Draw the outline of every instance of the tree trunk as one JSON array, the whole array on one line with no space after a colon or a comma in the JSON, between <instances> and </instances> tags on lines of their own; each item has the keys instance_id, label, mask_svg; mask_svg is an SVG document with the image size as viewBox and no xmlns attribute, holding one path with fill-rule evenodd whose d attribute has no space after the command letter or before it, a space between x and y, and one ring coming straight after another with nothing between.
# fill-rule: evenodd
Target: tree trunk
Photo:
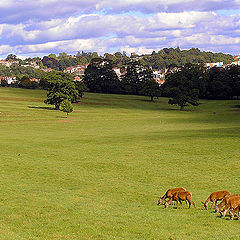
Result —
<instances>
[{"instance_id":1,"label":"tree trunk","mask_svg":"<svg viewBox=\"0 0 240 240\"><path fill-rule=\"evenodd\" d=\"M153 101L153 96L151 96L151 101Z\"/></svg>"},{"instance_id":2,"label":"tree trunk","mask_svg":"<svg viewBox=\"0 0 240 240\"><path fill-rule=\"evenodd\" d=\"M180 111L184 111L184 106L180 106Z\"/></svg>"}]
</instances>

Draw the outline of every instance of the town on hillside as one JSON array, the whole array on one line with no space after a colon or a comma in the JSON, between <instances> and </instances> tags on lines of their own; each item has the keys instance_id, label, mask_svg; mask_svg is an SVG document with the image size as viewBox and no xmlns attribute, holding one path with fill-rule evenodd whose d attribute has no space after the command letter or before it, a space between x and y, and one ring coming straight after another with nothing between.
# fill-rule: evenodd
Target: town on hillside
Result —
<instances>
[{"instance_id":1,"label":"town on hillside","mask_svg":"<svg viewBox=\"0 0 240 240\"><path fill-rule=\"evenodd\" d=\"M75 55L65 53L51 54L42 58L38 57L28 58L22 60L13 54L9 54L6 59L0 60L0 81L2 86L7 85L16 86L18 80L23 77L32 83L33 89L44 75L44 74L53 71L60 71L74 75L74 81L82 81L85 71L93 58L100 58L110 60L112 63L112 69L116 74L120 81L126 72L129 62L137 61L141 68L149 67L152 70L153 78L160 86L165 82L165 76L170 66L174 65L179 67L189 62L192 63L202 64L207 68L217 67L220 68L224 68L230 65L236 65L240 66L240 56L233 56L228 54L207 52L201 52L199 49L193 48L189 50L181 50L178 48L165 48L157 52L153 52L152 54L138 55L132 52L129 57L124 51L123 53L117 52L113 54L105 53L102 57L95 52L79 52Z\"/></svg>"}]
</instances>

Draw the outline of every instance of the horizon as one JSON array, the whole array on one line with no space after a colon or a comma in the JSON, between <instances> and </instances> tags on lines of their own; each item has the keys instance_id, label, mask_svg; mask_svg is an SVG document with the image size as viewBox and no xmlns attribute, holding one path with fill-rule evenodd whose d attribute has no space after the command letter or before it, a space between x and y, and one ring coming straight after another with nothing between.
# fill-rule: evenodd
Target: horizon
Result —
<instances>
[{"instance_id":1,"label":"horizon","mask_svg":"<svg viewBox=\"0 0 240 240\"><path fill-rule=\"evenodd\" d=\"M165 48L174 48L178 46L182 49L198 48L202 51L210 51L214 53L222 53L234 55L240 55L240 0L209 0L202 2L194 0L149 0L145 1L141 0L133 1L125 0L114 4L109 0L98 1L74 0L70 3L66 0L56 0L48 1L44 0L32 2L27 1L7 0L0 7L2 14L0 18L0 59L11 53L24 58L37 56L42 57L51 53L57 54L63 52L70 54L75 54L79 51L96 52L100 55L107 53L121 52L125 51L129 54L135 51L138 55L147 54Z\"/></svg>"}]
</instances>

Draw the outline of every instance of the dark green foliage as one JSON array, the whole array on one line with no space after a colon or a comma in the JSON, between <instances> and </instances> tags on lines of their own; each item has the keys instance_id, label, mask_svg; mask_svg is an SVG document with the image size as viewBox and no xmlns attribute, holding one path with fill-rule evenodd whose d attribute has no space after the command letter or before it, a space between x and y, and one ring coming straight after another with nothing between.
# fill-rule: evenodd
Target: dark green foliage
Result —
<instances>
[{"instance_id":1,"label":"dark green foliage","mask_svg":"<svg viewBox=\"0 0 240 240\"><path fill-rule=\"evenodd\" d=\"M70 101L68 100L63 100L60 105L60 110L67 113L67 117L68 115L68 114L72 112L73 111L73 107Z\"/></svg>"},{"instance_id":2,"label":"dark green foliage","mask_svg":"<svg viewBox=\"0 0 240 240\"><path fill-rule=\"evenodd\" d=\"M85 84L89 89L89 91L93 92L102 93L119 93L120 91L120 81L117 76L115 72L112 69L112 64L110 60L98 58L93 58L85 71L85 75L84 76L83 81Z\"/></svg>"},{"instance_id":3,"label":"dark green foliage","mask_svg":"<svg viewBox=\"0 0 240 240\"><path fill-rule=\"evenodd\" d=\"M210 69L205 73L207 77L207 87L206 85L207 90L206 94L206 98L213 99L228 99L232 93L232 89L229 83L231 82L230 78L232 77L228 75L228 71L222 68L221 68L214 67Z\"/></svg>"},{"instance_id":4,"label":"dark green foliage","mask_svg":"<svg viewBox=\"0 0 240 240\"><path fill-rule=\"evenodd\" d=\"M8 86L8 82L7 81L3 79L2 81L1 79L1 86L4 87Z\"/></svg>"},{"instance_id":5,"label":"dark green foliage","mask_svg":"<svg viewBox=\"0 0 240 240\"><path fill-rule=\"evenodd\" d=\"M51 68L57 70L59 69L59 65L57 59L56 59L52 57L44 56L42 60L43 65L49 68Z\"/></svg>"},{"instance_id":6,"label":"dark green foliage","mask_svg":"<svg viewBox=\"0 0 240 240\"><path fill-rule=\"evenodd\" d=\"M169 100L169 104L176 104L180 106L180 110L184 110L185 105L186 106L191 105L197 106L198 105L199 95L199 81L201 80L199 76L198 77L198 82L196 79L197 76L194 75L195 70L197 72L194 66L192 65L188 65L187 67L183 67L178 69L174 72L167 74L166 78L166 82L163 85L164 93L172 99Z\"/></svg>"},{"instance_id":7,"label":"dark green foliage","mask_svg":"<svg viewBox=\"0 0 240 240\"><path fill-rule=\"evenodd\" d=\"M73 76L69 74L60 72L50 72L45 76L44 81L46 87L48 91L47 94L47 98L44 102L47 104L50 104L55 105L55 109L58 110L60 105L63 100L68 100L72 103L77 102L77 101L79 97L79 93L77 89L73 80Z\"/></svg>"},{"instance_id":8,"label":"dark green foliage","mask_svg":"<svg viewBox=\"0 0 240 240\"><path fill-rule=\"evenodd\" d=\"M83 81L75 81L75 86L78 91L80 99L81 98L82 98L84 92L90 91L89 90L86 86Z\"/></svg>"},{"instance_id":9,"label":"dark green foliage","mask_svg":"<svg viewBox=\"0 0 240 240\"><path fill-rule=\"evenodd\" d=\"M228 86L232 87L231 88L230 98L231 96L231 98L235 96L238 98L240 95L240 66L231 66L227 68L228 79Z\"/></svg>"},{"instance_id":10,"label":"dark green foliage","mask_svg":"<svg viewBox=\"0 0 240 240\"><path fill-rule=\"evenodd\" d=\"M160 88L158 84L153 78L153 73L151 69L147 68L147 69L142 71L140 75L141 81L141 87L140 94L145 96L149 96L151 99L152 102L154 97L159 97L160 95Z\"/></svg>"},{"instance_id":11,"label":"dark green foliage","mask_svg":"<svg viewBox=\"0 0 240 240\"><path fill-rule=\"evenodd\" d=\"M9 54L6 58L7 61L12 60L17 60L17 56L14 54Z\"/></svg>"},{"instance_id":12,"label":"dark green foliage","mask_svg":"<svg viewBox=\"0 0 240 240\"><path fill-rule=\"evenodd\" d=\"M38 83L34 81L30 81L29 77L25 76L23 76L23 77L19 79L18 77L18 87L29 89L35 89L39 87L39 84Z\"/></svg>"},{"instance_id":13,"label":"dark green foliage","mask_svg":"<svg viewBox=\"0 0 240 240\"><path fill-rule=\"evenodd\" d=\"M140 94L141 88L141 84L139 76L139 66L138 62L130 62L128 65L125 75L122 78L121 85L121 89L122 93L127 94L132 94L136 95Z\"/></svg>"}]
</instances>

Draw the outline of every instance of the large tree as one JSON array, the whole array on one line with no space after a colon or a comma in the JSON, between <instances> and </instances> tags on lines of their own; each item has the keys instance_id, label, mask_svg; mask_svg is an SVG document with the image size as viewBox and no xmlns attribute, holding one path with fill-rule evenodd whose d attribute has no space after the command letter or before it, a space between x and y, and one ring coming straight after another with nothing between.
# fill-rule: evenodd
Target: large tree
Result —
<instances>
[{"instance_id":1,"label":"large tree","mask_svg":"<svg viewBox=\"0 0 240 240\"><path fill-rule=\"evenodd\" d=\"M51 72L45 76L44 81L46 85L45 85L48 91L47 94L47 98L44 102L47 104L55 105L55 109L58 110L62 101L64 100L68 100L72 103L77 102L79 97L79 93L77 89L73 80L73 76L69 74L60 72Z\"/></svg>"},{"instance_id":2,"label":"large tree","mask_svg":"<svg viewBox=\"0 0 240 240\"><path fill-rule=\"evenodd\" d=\"M141 84L139 76L140 67L138 62L130 62L128 65L126 72L122 78L121 84L121 88L123 93L128 94L139 95L140 93L141 88Z\"/></svg>"},{"instance_id":3,"label":"large tree","mask_svg":"<svg viewBox=\"0 0 240 240\"><path fill-rule=\"evenodd\" d=\"M149 96L151 99L152 102L154 97L159 97L160 95L160 89L159 85L153 78L153 71L149 68L147 68L140 72L141 85L140 94L145 96Z\"/></svg>"},{"instance_id":4,"label":"large tree","mask_svg":"<svg viewBox=\"0 0 240 240\"><path fill-rule=\"evenodd\" d=\"M98 58L94 58L88 66L85 71L84 78L83 76L83 81L88 88L91 92L104 93L119 93L120 91L120 81L115 73L112 68L112 64L110 60Z\"/></svg>"},{"instance_id":5,"label":"large tree","mask_svg":"<svg viewBox=\"0 0 240 240\"><path fill-rule=\"evenodd\" d=\"M200 105L199 104L198 102L199 98L199 89L198 82L202 80L201 77L203 76L197 76L199 77L198 81L196 80L194 75L193 72L194 66L188 65L187 66L176 69L175 72L172 72L166 75L166 80L164 84L163 85L164 94L170 97L169 104L176 104L180 106L180 110L183 111L185 106L191 105L196 106Z\"/></svg>"}]
</instances>

